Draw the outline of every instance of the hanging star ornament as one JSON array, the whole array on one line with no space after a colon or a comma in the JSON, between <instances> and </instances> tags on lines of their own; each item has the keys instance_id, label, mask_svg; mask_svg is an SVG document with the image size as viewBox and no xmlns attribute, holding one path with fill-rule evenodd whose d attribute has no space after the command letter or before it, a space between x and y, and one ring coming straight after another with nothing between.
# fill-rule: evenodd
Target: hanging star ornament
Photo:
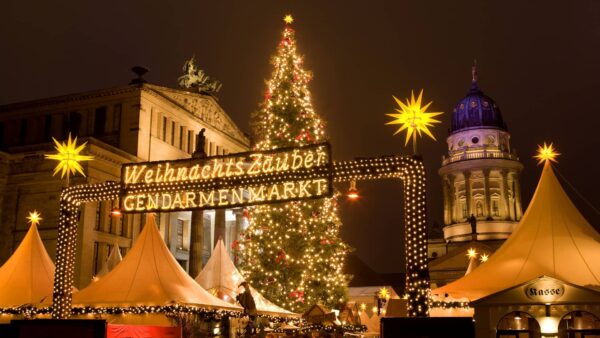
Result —
<instances>
[{"instance_id":1,"label":"hanging star ornament","mask_svg":"<svg viewBox=\"0 0 600 338\"><path fill-rule=\"evenodd\" d=\"M60 143L55 139L53 138L57 152L56 154L51 154L45 155L46 158L58 161L58 163L54 171L53 175L56 175L60 171L62 179L65 175L74 174L78 172L84 176L85 174L81 165L79 162L93 160L93 156L85 155L81 155L80 152L85 148L86 142L79 146L77 144L77 136L73 140L69 134L67 142Z\"/></svg>"},{"instance_id":2,"label":"hanging star ornament","mask_svg":"<svg viewBox=\"0 0 600 338\"><path fill-rule=\"evenodd\" d=\"M475 249L473 248L469 248L467 252L467 255L469 258L473 258L477 256L477 253Z\"/></svg>"},{"instance_id":3,"label":"hanging star ornament","mask_svg":"<svg viewBox=\"0 0 600 338\"><path fill-rule=\"evenodd\" d=\"M423 90L421 90L417 98L415 100L414 92L411 90L411 97L404 102L394 96L393 97L401 109L396 109L397 114L386 114L395 119L387 123L387 125L392 125L396 124L401 125L394 135L406 130L406 134L405 145L407 145L412 135L413 147L416 152L416 139L417 133L420 137L424 133L435 141L436 139L429 129L434 124L442 122L434 118L435 117L444 113L442 112L427 112L427 108L434 102L432 101L422 106Z\"/></svg>"},{"instance_id":4,"label":"hanging star ornament","mask_svg":"<svg viewBox=\"0 0 600 338\"><path fill-rule=\"evenodd\" d=\"M544 163L548 161L557 163L556 157L560 155L553 146L553 142L548 145L544 142L543 146L538 145L537 154L537 155L533 157L538 160L538 165Z\"/></svg>"},{"instance_id":5,"label":"hanging star ornament","mask_svg":"<svg viewBox=\"0 0 600 338\"><path fill-rule=\"evenodd\" d=\"M26 217L28 221L31 225L36 224L36 225L40 223L41 219L42 221L41 214L36 210L32 211L34 212L29 212L29 216Z\"/></svg>"},{"instance_id":6,"label":"hanging star ornament","mask_svg":"<svg viewBox=\"0 0 600 338\"><path fill-rule=\"evenodd\" d=\"M489 255L485 253L480 256L480 261L483 263L487 262L489 258Z\"/></svg>"},{"instance_id":7,"label":"hanging star ornament","mask_svg":"<svg viewBox=\"0 0 600 338\"><path fill-rule=\"evenodd\" d=\"M288 24L288 25L293 23L294 19L291 14L289 14L285 16L284 19L283 19L286 24Z\"/></svg>"}]
</instances>

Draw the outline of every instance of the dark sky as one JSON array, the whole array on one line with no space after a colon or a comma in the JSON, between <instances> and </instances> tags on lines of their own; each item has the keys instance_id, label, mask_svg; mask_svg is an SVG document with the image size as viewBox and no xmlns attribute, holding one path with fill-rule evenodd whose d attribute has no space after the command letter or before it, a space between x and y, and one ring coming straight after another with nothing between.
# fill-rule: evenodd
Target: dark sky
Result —
<instances>
[{"instance_id":1,"label":"dark sky","mask_svg":"<svg viewBox=\"0 0 600 338\"><path fill-rule=\"evenodd\" d=\"M558 167L571 184L596 207L600 207L599 161L600 83L600 0L552 1L422 1L310 1L306 0L238 1L100 1L96 2L4 0L0 14L0 104L127 84L132 77L129 67L140 64L152 69L146 79L159 85L174 86L184 61L194 54L201 68L224 84L219 97L222 105L244 131L249 131L248 118L264 95L264 81L271 73L270 58L275 51L283 26L282 17L288 12L294 15L300 52L305 55L305 65L315 74L311 86L316 110L326 119L336 159L408 153L400 137L392 137L393 128L384 125L395 104L391 95L405 97L414 89L424 88L426 99L434 101L433 110L447 112L442 117L444 123L434 129L438 142L424 138L420 143L425 159L429 182L429 219L442 221L441 188L437 174L442 156L446 151L445 139L452 109L468 90L472 60L478 59L480 87L499 104L512 136L512 142L525 166L522 181L524 202L528 204L541 170L531 158L538 143L552 140L562 154ZM358 184L365 197L359 203L343 206L344 236L360 257L379 272L403 271L402 244L401 183L380 183ZM600 217L575 194L575 202L596 227L600 226Z\"/></svg>"}]
</instances>

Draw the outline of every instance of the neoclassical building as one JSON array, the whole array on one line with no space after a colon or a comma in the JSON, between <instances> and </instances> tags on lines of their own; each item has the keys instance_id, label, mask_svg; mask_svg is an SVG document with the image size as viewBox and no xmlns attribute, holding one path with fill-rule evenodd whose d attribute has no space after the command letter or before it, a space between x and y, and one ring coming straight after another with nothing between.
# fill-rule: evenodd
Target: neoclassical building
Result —
<instances>
[{"instance_id":1,"label":"neoclassical building","mask_svg":"<svg viewBox=\"0 0 600 338\"><path fill-rule=\"evenodd\" d=\"M119 181L123 163L188 158L194 152L198 132L205 127L206 147L205 151L209 156L248 151L251 141L236 125L221 107L214 96L197 90L169 88L148 83L139 77L128 85L0 106L0 265L6 260L24 236L28 226L25 218L30 210L42 211L43 222L38 227L50 256L54 257L56 243L59 196L66 182L52 174L55 163L44 158L45 154L54 152L52 137L64 141L69 133L78 137L78 142L88 142L86 153L95 157L93 161L82 163L87 177L77 176L71 179L71 184L96 183L110 180ZM116 217L110 216L111 202L85 204L81 207L75 280L77 287L84 287L101 268L110 252L116 246L125 254L144 224L144 215L127 215ZM189 267L191 241L196 241L195 246L204 260L208 259L217 237L223 237L228 247L245 225L242 210L223 209L196 214L196 222L202 230L194 239L190 239L192 212L163 213L158 215L160 232L176 258L185 269L196 270Z\"/></svg>"},{"instance_id":2,"label":"neoclassical building","mask_svg":"<svg viewBox=\"0 0 600 338\"><path fill-rule=\"evenodd\" d=\"M480 242L476 245L488 254L498 247L502 241L508 238L522 216L519 176L523 167L510 143L510 136L499 107L493 99L483 93L479 87L475 65L472 71L472 83L467 95L458 102L452 113L451 127L447 139L448 155L443 157L441 167L438 172L442 179L444 212L443 242L431 242L430 258L440 257L432 262L432 280L435 275L436 267L443 270L437 263L451 259L441 257L459 248L460 254L468 246L473 246L472 241ZM453 274L457 276L465 272L453 265Z\"/></svg>"}]
</instances>

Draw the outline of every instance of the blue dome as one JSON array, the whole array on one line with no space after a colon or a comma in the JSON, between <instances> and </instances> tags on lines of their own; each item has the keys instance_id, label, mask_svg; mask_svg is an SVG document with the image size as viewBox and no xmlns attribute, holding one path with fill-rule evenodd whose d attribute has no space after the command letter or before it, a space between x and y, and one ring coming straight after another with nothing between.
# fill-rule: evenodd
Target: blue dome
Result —
<instances>
[{"instance_id":1,"label":"blue dome","mask_svg":"<svg viewBox=\"0 0 600 338\"><path fill-rule=\"evenodd\" d=\"M504 122L499 108L494 101L494 100L484 94L478 87L477 82L476 75L474 75L471 87L466 95L455 107L452 114L452 121L450 133L454 133L463 129L478 127L489 127L507 130L506 124Z\"/></svg>"}]
</instances>

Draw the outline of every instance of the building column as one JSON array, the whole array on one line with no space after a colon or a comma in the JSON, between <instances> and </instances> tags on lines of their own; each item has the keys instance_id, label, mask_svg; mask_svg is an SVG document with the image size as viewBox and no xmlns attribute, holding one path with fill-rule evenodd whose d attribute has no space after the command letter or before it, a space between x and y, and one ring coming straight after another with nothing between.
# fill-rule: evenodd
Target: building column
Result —
<instances>
[{"instance_id":1,"label":"building column","mask_svg":"<svg viewBox=\"0 0 600 338\"><path fill-rule=\"evenodd\" d=\"M446 176L445 175L442 179L443 194L444 210L444 224L447 225L451 224L451 217L450 208L451 206L449 192L449 185L448 180Z\"/></svg>"},{"instance_id":2,"label":"building column","mask_svg":"<svg viewBox=\"0 0 600 338\"><path fill-rule=\"evenodd\" d=\"M465 181L465 196L467 209L467 213L466 217L469 218L471 214L473 214L471 207L472 198L471 187L471 183L470 176L471 178L471 173L467 171L466 170L463 174Z\"/></svg>"},{"instance_id":3,"label":"building column","mask_svg":"<svg viewBox=\"0 0 600 338\"><path fill-rule=\"evenodd\" d=\"M489 183L490 169L485 169L483 170L484 180L484 190L485 198L486 214L486 218L490 218L492 217L491 208L491 196L489 187Z\"/></svg>"},{"instance_id":4,"label":"building column","mask_svg":"<svg viewBox=\"0 0 600 338\"><path fill-rule=\"evenodd\" d=\"M457 218L456 203L455 204L456 199L455 178L455 176L451 174L447 176L448 180L449 188L449 216L450 224L457 222Z\"/></svg>"},{"instance_id":5,"label":"building column","mask_svg":"<svg viewBox=\"0 0 600 338\"><path fill-rule=\"evenodd\" d=\"M203 228L204 212L201 210L193 210L192 212L190 228L190 239L189 262L189 275L195 278L202 269L203 238L204 226Z\"/></svg>"},{"instance_id":6,"label":"building column","mask_svg":"<svg viewBox=\"0 0 600 338\"><path fill-rule=\"evenodd\" d=\"M225 213L226 209L216 209L215 212L214 235L214 238L213 249L216 244L219 238L222 238L225 243L226 231L226 220Z\"/></svg>"},{"instance_id":7,"label":"building column","mask_svg":"<svg viewBox=\"0 0 600 338\"><path fill-rule=\"evenodd\" d=\"M522 217L522 212L523 214L521 201L520 184L520 174L517 172L514 173L515 190L514 195L515 193L515 197L517 209L517 215L515 215L515 219L518 220Z\"/></svg>"},{"instance_id":8,"label":"building column","mask_svg":"<svg viewBox=\"0 0 600 338\"><path fill-rule=\"evenodd\" d=\"M501 191L502 195L502 199L504 206L504 210L505 214L504 217L506 220L510 220L510 207L508 189L508 174L507 170L501 170L501 182L502 187Z\"/></svg>"}]
</instances>

